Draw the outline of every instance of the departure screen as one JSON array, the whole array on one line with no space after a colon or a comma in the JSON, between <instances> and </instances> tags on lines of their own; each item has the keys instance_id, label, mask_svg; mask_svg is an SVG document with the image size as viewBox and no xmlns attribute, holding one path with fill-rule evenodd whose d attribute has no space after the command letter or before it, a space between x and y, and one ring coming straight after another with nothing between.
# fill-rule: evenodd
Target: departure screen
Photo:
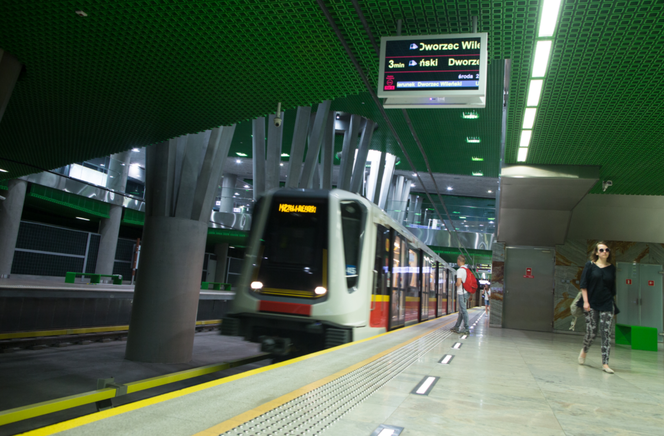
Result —
<instances>
[{"instance_id":1,"label":"departure screen","mask_svg":"<svg viewBox=\"0 0 664 436\"><path fill-rule=\"evenodd\" d=\"M383 91L388 92L429 90L478 90L480 86L480 45L481 37L472 37L425 39L419 40L415 37L402 40L386 41L384 64Z\"/></svg>"}]
</instances>

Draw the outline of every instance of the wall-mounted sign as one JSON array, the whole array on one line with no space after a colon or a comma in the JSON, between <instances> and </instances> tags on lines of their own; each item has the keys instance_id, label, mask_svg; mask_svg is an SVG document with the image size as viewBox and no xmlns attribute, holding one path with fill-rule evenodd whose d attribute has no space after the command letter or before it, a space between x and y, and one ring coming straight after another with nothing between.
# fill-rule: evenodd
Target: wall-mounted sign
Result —
<instances>
[{"instance_id":1,"label":"wall-mounted sign","mask_svg":"<svg viewBox=\"0 0 664 436\"><path fill-rule=\"evenodd\" d=\"M654 286L654 281L650 280L649 282L648 280L648 286Z\"/></svg>"},{"instance_id":2,"label":"wall-mounted sign","mask_svg":"<svg viewBox=\"0 0 664 436\"><path fill-rule=\"evenodd\" d=\"M632 280L630 279L626 279L626 283L627 285L631 285L632 284Z\"/></svg>"},{"instance_id":3,"label":"wall-mounted sign","mask_svg":"<svg viewBox=\"0 0 664 436\"><path fill-rule=\"evenodd\" d=\"M381 37L380 65L378 85L378 97L387 99L384 108L485 108L487 59L487 33L474 34L462 34L386 37Z\"/></svg>"},{"instance_id":4,"label":"wall-mounted sign","mask_svg":"<svg viewBox=\"0 0 664 436\"><path fill-rule=\"evenodd\" d=\"M285 213L316 213L316 206L312 205L292 204L279 204L278 211Z\"/></svg>"},{"instance_id":5,"label":"wall-mounted sign","mask_svg":"<svg viewBox=\"0 0 664 436\"><path fill-rule=\"evenodd\" d=\"M532 268L526 268L526 274L522 277L530 279L534 278L534 276L532 274Z\"/></svg>"}]
</instances>

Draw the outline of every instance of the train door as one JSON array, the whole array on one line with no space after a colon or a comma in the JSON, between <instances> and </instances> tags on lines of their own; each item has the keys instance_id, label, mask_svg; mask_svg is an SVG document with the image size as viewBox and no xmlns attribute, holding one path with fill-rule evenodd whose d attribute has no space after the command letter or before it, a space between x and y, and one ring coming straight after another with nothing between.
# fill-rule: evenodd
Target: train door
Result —
<instances>
[{"instance_id":1,"label":"train door","mask_svg":"<svg viewBox=\"0 0 664 436\"><path fill-rule=\"evenodd\" d=\"M430 288L427 275L429 264L429 257L420 255L418 268L422 271L421 280L420 306L419 315L419 321L421 322L428 319L428 303Z\"/></svg>"},{"instance_id":2,"label":"train door","mask_svg":"<svg viewBox=\"0 0 664 436\"><path fill-rule=\"evenodd\" d=\"M456 312L456 288L455 283L456 277L454 272L448 269L448 275L447 279L448 287L448 313L452 313Z\"/></svg>"},{"instance_id":3,"label":"train door","mask_svg":"<svg viewBox=\"0 0 664 436\"><path fill-rule=\"evenodd\" d=\"M370 327L388 327L389 304L390 298L389 290L390 286L389 280L390 270L390 229L378 224L377 229L375 264L373 274L373 286L371 298Z\"/></svg>"},{"instance_id":4,"label":"train door","mask_svg":"<svg viewBox=\"0 0 664 436\"><path fill-rule=\"evenodd\" d=\"M427 280L429 281L429 286L430 290L428 302L429 307L428 316L429 320L436 317L437 300L438 300L437 295L436 277L437 273L436 266L436 262L430 259L429 264L429 272L427 276Z\"/></svg>"},{"instance_id":5,"label":"train door","mask_svg":"<svg viewBox=\"0 0 664 436\"><path fill-rule=\"evenodd\" d=\"M403 248L405 253L405 259L406 272L405 276L406 294L406 324L412 324L417 322L419 318L418 313L418 309L420 306L420 294L421 274L419 259L419 250L413 247L408 247L407 243L404 239L404 244Z\"/></svg>"},{"instance_id":6,"label":"train door","mask_svg":"<svg viewBox=\"0 0 664 436\"><path fill-rule=\"evenodd\" d=\"M447 270L439 262L438 267L438 287L439 291L438 308L438 316L444 316L447 312L447 285L446 280L447 274Z\"/></svg>"},{"instance_id":7,"label":"train door","mask_svg":"<svg viewBox=\"0 0 664 436\"><path fill-rule=\"evenodd\" d=\"M405 277L404 273L405 267L405 260L407 248L403 239L392 230L393 242L391 246L391 265L390 302L389 326L390 330L405 325Z\"/></svg>"}]
</instances>

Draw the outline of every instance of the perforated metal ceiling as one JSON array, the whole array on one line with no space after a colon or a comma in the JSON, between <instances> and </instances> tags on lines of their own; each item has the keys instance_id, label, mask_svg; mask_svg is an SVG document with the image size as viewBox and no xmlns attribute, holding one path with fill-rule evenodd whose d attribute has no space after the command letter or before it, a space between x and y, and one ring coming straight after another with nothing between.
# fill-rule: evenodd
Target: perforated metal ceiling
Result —
<instances>
[{"instance_id":1,"label":"perforated metal ceiling","mask_svg":"<svg viewBox=\"0 0 664 436\"><path fill-rule=\"evenodd\" d=\"M16 55L26 66L26 75L19 81L0 126L0 158L51 168L161 141L179 135L243 121L275 111L278 100L288 109L334 99L333 109L365 115L380 123L371 146L401 155L349 60L315 1L234 0L220 1L165 0L108 2L103 0L57 1L6 0L0 3L0 47ZM661 94L664 86L664 70L658 66L664 61L664 3L656 0L611 1L589 0L563 0L561 18L529 153L528 164L602 164L602 178L615 181L611 193L664 195L664 182L657 174L662 163L664 122ZM506 163L515 163L539 14L540 1L508 1L368 0L359 2L375 38L396 34L396 20L403 19L403 35L469 32L472 15L479 18L479 31L489 32L489 103L475 122L461 120L459 110L410 110L410 116L435 172L469 175L476 170L495 178L499 170L503 59L512 59L506 154ZM326 4L371 81L377 78L378 59L350 0L326 0ZM426 169L400 111L388 112L420 172ZM232 150L251 154L250 141L238 132ZM14 177L35 169L5 162ZM468 136L480 136L483 142L472 146L461 140ZM75 9L86 11L87 17L76 16Z\"/></svg>"}]
</instances>

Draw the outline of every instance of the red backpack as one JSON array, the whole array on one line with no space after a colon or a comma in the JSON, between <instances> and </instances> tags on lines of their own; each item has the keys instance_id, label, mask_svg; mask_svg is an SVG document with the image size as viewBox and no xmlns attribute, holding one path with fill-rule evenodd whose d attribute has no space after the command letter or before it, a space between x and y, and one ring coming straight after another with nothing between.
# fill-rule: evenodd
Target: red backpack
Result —
<instances>
[{"instance_id":1,"label":"red backpack","mask_svg":"<svg viewBox=\"0 0 664 436\"><path fill-rule=\"evenodd\" d=\"M478 288L478 283L477 279L472 271L465 265L462 267L466 268L466 279L463 283L463 287L465 291L471 294L475 294Z\"/></svg>"}]
</instances>

